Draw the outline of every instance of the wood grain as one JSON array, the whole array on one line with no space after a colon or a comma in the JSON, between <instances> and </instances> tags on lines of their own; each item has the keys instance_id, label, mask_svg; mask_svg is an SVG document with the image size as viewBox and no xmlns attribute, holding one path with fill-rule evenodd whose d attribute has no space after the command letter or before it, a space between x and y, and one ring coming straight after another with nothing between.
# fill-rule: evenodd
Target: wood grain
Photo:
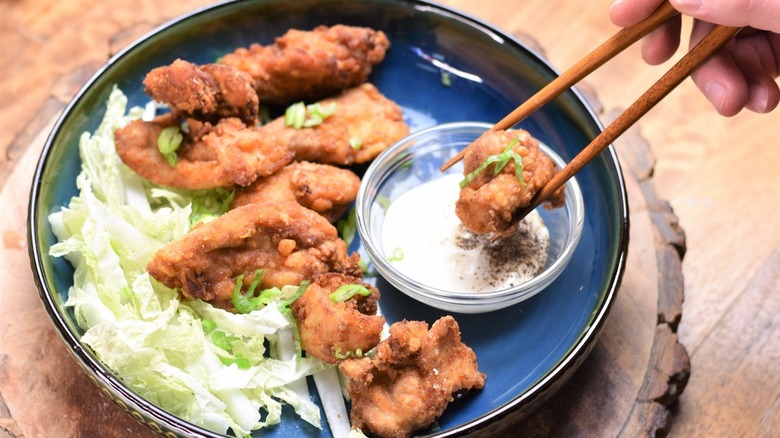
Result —
<instances>
[{"instance_id":1,"label":"wood grain","mask_svg":"<svg viewBox=\"0 0 780 438\"><path fill-rule=\"evenodd\" d=\"M778 167L778 112L765 116L744 112L733 118L719 117L690 81L686 81L640 121L641 135L650 145L653 154L623 153L636 145L620 140L621 161L638 175L630 188L633 227L629 263L621 293L601 339L583 367L550 403L551 410L556 400L581 414L568 423L557 423L552 411L543 410L526 427L548 424L562 435L607 436L620 434L623 425L602 427L604 418L629 412L623 399L612 400L605 388L639 391L652 344L634 345L633 339L652 339L660 321L678 330L680 340L689 350L692 371L684 393L672 409L670 419L671 436L773 436L780 427L780 324L780 293L778 265L780 242L780 174ZM103 409L99 394L82 375L59 343L36 298L27 263L23 235L30 169L36 158L33 141L88 77L110 56L135 36L180 13L210 3L204 0L185 2L126 0L51 2L47 0L0 1L0 181L3 207L0 306L11 306L16 313L0 312L0 436L91 436L88 432L120 436L149 435L131 420ZM592 0L585 9L580 2L528 0L510 9L502 0L445 0L448 4L522 37L532 36L553 65L563 70L617 30L606 18L611 0ZM587 78L605 109L626 108L641 90L647 89L671 64L651 67L641 63L638 46L633 46ZM112 430L55 428L49 411L62 400L47 395L46 385L94 392L83 394L73 418L90 418L118 426ZM658 306L656 292L647 293L645 287L669 280L656 275L673 272L680 262L685 285L674 290L679 303L685 290L684 312ZM6 348L25 345L20 342L45 346L37 351L60 365L55 371L37 368L33 357L10 357ZM664 252L684 254L684 262L665 255L659 259L655 249L658 241L671 243ZM27 392L6 390L9 381L31 383ZM651 419L657 407L651 404L639 415ZM22 340L8 342L10 326ZM686 230L683 240L675 228L677 223ZM690 20L684 20L684 32L690 29ZM591 401L608 399L602 406ZM585 388L593 392L587 397L582 395ZM725 206L735 213L725 215Z\"/></svg>"}]
</instances>

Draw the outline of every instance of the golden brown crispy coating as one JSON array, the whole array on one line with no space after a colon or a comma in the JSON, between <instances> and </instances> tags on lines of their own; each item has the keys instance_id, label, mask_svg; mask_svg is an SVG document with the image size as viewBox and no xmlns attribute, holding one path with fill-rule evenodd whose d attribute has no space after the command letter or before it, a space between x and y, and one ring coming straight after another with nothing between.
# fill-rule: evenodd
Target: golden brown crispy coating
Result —
<instances>
[{"instance_id":1,"label":"golden brown crispy coating","mask_svg":"<svg viewBox=\"0 0 780 438\"><path fill-rule=\"evenodd\" d=\"M242 188L237 191L231 207L233 208L250 203L267 202L282 202L293 201L317 212L325 217L331 222L338 220L356 198L360 183L359 177L352 171L329 165L319 164L301 161L291 163L272 175L260 179L248 187Z\"/></svg>"},{"instance_id":2,"label":"golden brown crispy coating","mask_svg":"<svg viewBox=\"0 0 780 438\"><path fill-rule=\"evenodd\" d=\"M190 189L207 189L220 187L247 186L259 177L270 175L291 161L293 153L287 149L265 141L258 128L248 128L237 118L222 119L215 126L208 123L201 124L191 120L193 138L187 136L177 153L179 159L175 166L170 165L158 149L157 140L163 128L178 125L178 119L170 113L149 122L135 121L115 131L115 142L117 151L123 162L141 176L156 184L171 187Z\"/></svg>"},{"instance_id":3,"label":"golden brown crispy coating","mask_svg":"<svg viewBox=\"0 0 780 438\"><path fill-rule=\"evenodd\" d=\"M160 249L146 267L150 275L168 287L178 288L184 297L201 299L221 308L232 310L232 292L238 276L243 274L245 287L252 283L257 269L263 269L264 273L260 286L264 288L299 284L304 280L314 280L327 272L338 272L354 276L362 275L357 254L349 257L346 245L338 236L335 227L320 215L293 202L286 203L249 204L230 211L209 222L199 224L178 240Z\"/></svg>"},{"instance_id":4,"label":"golden brown crispy coating","mask_svg":"<svg viewBox=\"0 0 780 438\"><path fill-rule=\"evenodd\" d=\"M429 425L442 414L456 392L468 389L481 389L485 382L485 375L479 372L475 353L462 342L458 323L450 316L445 316L436 321L429 330L426 322L404 321L393 324L390 328L390 336L378 345L373 358L349 359L340 363L340 370L348 379L347 387L352 401L352 409L350 415L352 426L385 438L398 438L410 436L414 432Z\"/></svg>"},{"instance_id":5,"label":"golden brown crispy coating","mask_svg":"<svg viewBox=\"0 0 780 438\"><path fill-rule=\"evenodd\" d=\"M369 162L393 143L409 134L409 127L403 120L402 110L398 105L384 96L371 84L366 83L347 91L339 96L321 101L320 105L326 108L335 103L335 112L320 124L309 128L296 129L285 125L283 116L260 128L268 140L287 147L295 153L295 160L341 165Z\"/></svg>"},{"instance_id":6,"label":"golden brown crispy coating","mask_svg":"<svg viewBox=\"0 0 780 438\"><path fill-rule=\"evenodd\" d=\"M256 125L259 108L259 101L253 85L253 79L249 74L231 66L219 64L210 64L199 66L177 58L171 65L155 68L148 73L144 80L145 92L158 102L166 103L175 114L185 117L191 117L216 122L219 118L237 117L250 126Z\"/></svg>"},{"instance_id":7,"label":"golden brown crispy coating","mask_svg":"<svg viewBox=\"0 0 780 438\"><path fill-rule=\"evenodd\" d=\"M496 175L494 175L494 163L490 165L462 190L456 205L456 212L464 226L477 233L505 232L511 224L513 214L519 209L528 205L533 197L558 171L554 162L540 150L538 143L528 132L521 130L512 131L488 131L467 147L464 159L464 175L467 175L482 165L489 156L502 153L516 137L519 141L511 148L522 157L524 185L516 178L514 164L512 160ZM549 207L561 207L565 200L562 186L544 204Z\"/></svg>"},{"instance_id":8,"label":"golden brown crispy coating","mask_svg":"<svg viewBox=\"0 0 780 438\"><path fill-rule=\"evenodd\" d=\"M376 315L379 290L357 278L339 274L326 274L321 276L307 288L306 292L292 304L291 309L300 329L300 338L302 349L310 355L326 362L335 364L346 356L368 351L378 345L385 320L384 316ZM342 286L351 284L362 285L372 293L366 297L358 294L343 302L333 302L328 296Z\"/></svg>"},{"instance_id":9,"label":"golden brown crispy coating","mask_svg":"<svg viewBox=\"0 0 780 438\"><path fill-rule=\"evenodd\" d=\"M267 46L253 44L248 48L239 48L233 53L223 56L220 62L248 72L255 79L255 88L262 104L286 105L298 101L312 101L337 93L366 81L374 66L383 60L390 43L384 33L367 28L336 25L331 27L320 26L311 31L290 30L283 36L276 39L275 44Z\"/></svg>"}]
</instances>

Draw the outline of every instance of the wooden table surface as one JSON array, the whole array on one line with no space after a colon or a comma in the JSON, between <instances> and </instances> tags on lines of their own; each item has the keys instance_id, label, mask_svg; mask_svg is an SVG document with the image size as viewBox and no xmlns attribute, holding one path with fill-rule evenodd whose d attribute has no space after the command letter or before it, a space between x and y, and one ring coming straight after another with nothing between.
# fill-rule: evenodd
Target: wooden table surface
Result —
<instances>
[{"instance_id":1,"label":"wooden table surface","mask_svg":"<svg viewBox=\"0 0 780 438\"><path fill-rule=\"evenodd\" d=\"M678 337L690 355L691 375L684 393L672 407L672 436L770 436L780 430L780 143L780 110L766 116L745 112L731 118L719 117L688 80L640 121L639 130L655 157L653 184L657 196L670 202L686 235L687 249L683 263L685 299ZM209 1L163 2L148 0L73 0L61 3L44 0L0 0L0 182L6 203L0 227L5 254L25 252L25 209L30 180L16 176L29 173L38 154L30 148L87 78L117 50L152 27ZM450 5L537 44L555 67L562 71L617 30L606 17L611 0L576 2L557 0L533 0L510 2L499 0L445 0ZM641 62L638 47L632 47L585 80L606 110L625 108L671 65L651 67ZM23 422L27 408L57 414L57 406L48 406L45 397L31 407L15 399L19 394L0 392L0 437L46 436L47 427ZM17 300L16 294L36 294L26 262L1 267L0 288L23 283L21 290L4 291L4 300ZM7 342L14 334L6 332L20 318L28 318L27 312L19 315L0 314L0 338ZM9 359L0 344L0 390L9 385ZM44 312L34 309L29 327L51 330ZM50 350L60 346L35 345L35 360L44 360ZM74 386L65 397L78 404L79 388ZM99 405L93 407L96 416L111 406Z\"/></svg>"}]
</instances>

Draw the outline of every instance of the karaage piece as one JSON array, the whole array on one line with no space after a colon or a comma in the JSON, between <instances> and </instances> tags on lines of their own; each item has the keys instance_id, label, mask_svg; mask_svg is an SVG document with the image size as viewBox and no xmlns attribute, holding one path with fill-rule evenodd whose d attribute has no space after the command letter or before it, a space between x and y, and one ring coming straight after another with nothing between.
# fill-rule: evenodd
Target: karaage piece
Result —
<instances>
[{"instance_id":1,"label":"karaage piece","mask_svg":"<svg viewBox=\"0 0 780 438\"><path fill-rule=\"evenodd\" d=\"M312 101L337 93L366 81L374 66L383 60L390 44L385 33L368 28L336 25L331 27L320 26L311 31L291 30L275 40L275 44L266 46L253 44L248 48L239 48L233 53L223 56L220 62L247 72L255 79L255 88L262 104L286 105L298 101Z\"/></svg>"},{"instance_id":2,"label":"karaage piece","mask_svg":"<svg viewBox=\"0 0 780 438\"><path fill-rule=\"evenodd\" d=\"M253 78L247 73L231 66L219 64L208 64L200 66L178 59L170 65L155 68L148 73L144 80L145 92L156 101L167 104L172 112L180 116L206 120L216 123L220 118L237 117L250 127L258 122L259 100L255 91Z\"/></svg>"},{"instance_id":3,"label":"karaage piece","mask_svg":"<svg viewBox=\"0 0 780 438\"><path fill-rule=\"evenodd\" d=\"M539 147L538 141L527 132L522 130L511 131L488 131L467 147L464 159L464 175L468 176L482 167L482 171L477 174L471 182L461 189L456 206L456 213L464 226L477 233L511 233L512 217L516 211L528 205L533 197L558 171L555 164ZM563 186L545 201L545 207L561 207L565 202ZM520 156L522 163L522 182L517 178L515 169L518 164L508 154L508 149ZM503 155L504 158L484 166L489 157ZM496 175L495 166L502 161L506 163Z\"/></svg>"},{"instance_id":4,"label":"karaage piece","mask_svg":"<svg viewBox=\"0 0 780 438\"><path fill-rule=\"evenodd\" d=\"M272 175L259 179L250 186L242 188L237 191L231 207L233 208L250 203L267 202L282 202L293 201L322 215L331 222L338 220L347 210L356 197L360 183L359 177L353 171L333 166L307 162L293 162Z\"/></svg>"},{"instance_id":5,"label":"karaage piece","mask_svg":"<svg viewBox=\"0 0 780 438\"><path fill-rule=\"evenodd\" d=\"M379 290L357 278L339 274L326 274L317 278L297 300L291 306L293 314L298 324L302 349L312 356L333 364L348 357L362 356L362 352L367 352L378 344L385 320L383 316L377 314L377 302L379 298ZM360 289L364 293L356 292L354 288Z\"/></svg>"},{"instance_id":6,"label":"karaage piece","mask_svg":"<svg viewBox=\"0 0 780 438\"><path fill-rule=\"evenodd\" d=\"M330 271L358 277L362 275L357 254L349 256L344 241L339 239L335 227L320 215L293 202L287 203L249 204L230 211L211 221L197 225L180 239L167 245L158 251L146 268L150 275L168 287L179 289L184 298L200 298L222 308L233 310L232 295L238 276L243 274L244 285L249 286L254 279L256 270L264 270L260 287L266 288L300 284L304 280L314 281L320 276Z\"/></svg>"},{"instance_id":7,"label":"karaage piece","mask_svg":"<svg viewBox=\"0 0 780 438\"><path fill-rule=\"evenodd\" d=\"M467 389L481 389L485 383L485 375L479 372L475 353L461 341L460 328L452 316L445 316L436 321L429 330L426 322L414 321L404 321L393 324L390 328L390 336L377 346L373 358L351 359L343 361L340 365L340 370L348 379L347 387L352 401L352 409L350 415L352 426L384 438L395 438L408 437L414 432L428 426L443 413L448 404L454 400L454 394Z\"/></svg>"},{"instance_id":8,"label":"karaage piece","mask_svg":"<svg viewBox=\"0 0 780 438\"><path fill-rule=\"evenodd\" d=\"M295 153L295 160L341 165L368 162L396 141L409 134L409 126L404 122L401 108L395 103L384 96L371 84L366 83L351 89L336 97L319 101L320 107L329 109L335 103L335 111L319 124L311 127L295 128L286 125L283 116L260 128L264 135L271 141L287 147Z\"/></svg>"},{"instance_id":9,"label":"karaage piece","mask_svg":"<svg viewBox=\"0 0 780 438\"><path fill-rule=\"evenodd\" d=\"M294 154L288 149L266 141L258 129L246 127L241 120L234 118L221 119L216 125L191 121L191 135L185 134L181 145L175 153L177 159L175 163L170 163L158 148L158 139L164 128L179 126L179 120L170 113L149 122L137 120L115 131L116 150L124 163L141 176L158 185L188 189L207 189L221 187L248 186L259 177L270 175L290 162Z\"/></svg>"}]
</instances>

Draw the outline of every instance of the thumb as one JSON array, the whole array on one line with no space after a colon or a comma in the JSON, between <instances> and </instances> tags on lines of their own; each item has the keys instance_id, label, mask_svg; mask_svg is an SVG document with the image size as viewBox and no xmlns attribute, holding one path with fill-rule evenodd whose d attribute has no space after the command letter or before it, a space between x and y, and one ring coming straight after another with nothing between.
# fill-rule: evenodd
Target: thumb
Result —
<instances>
[{"instance_id":1,"label":"thumb","mask_svg":"<svg viewBox=\"0 0 780 438\"><path fill-rule=\"evenodd\" d=\"M774 0L670 0L671 5L683 14L705 21L717 24L731 26L747 26L780 34L780 1Z\"/></svg>"}]
</instances>

